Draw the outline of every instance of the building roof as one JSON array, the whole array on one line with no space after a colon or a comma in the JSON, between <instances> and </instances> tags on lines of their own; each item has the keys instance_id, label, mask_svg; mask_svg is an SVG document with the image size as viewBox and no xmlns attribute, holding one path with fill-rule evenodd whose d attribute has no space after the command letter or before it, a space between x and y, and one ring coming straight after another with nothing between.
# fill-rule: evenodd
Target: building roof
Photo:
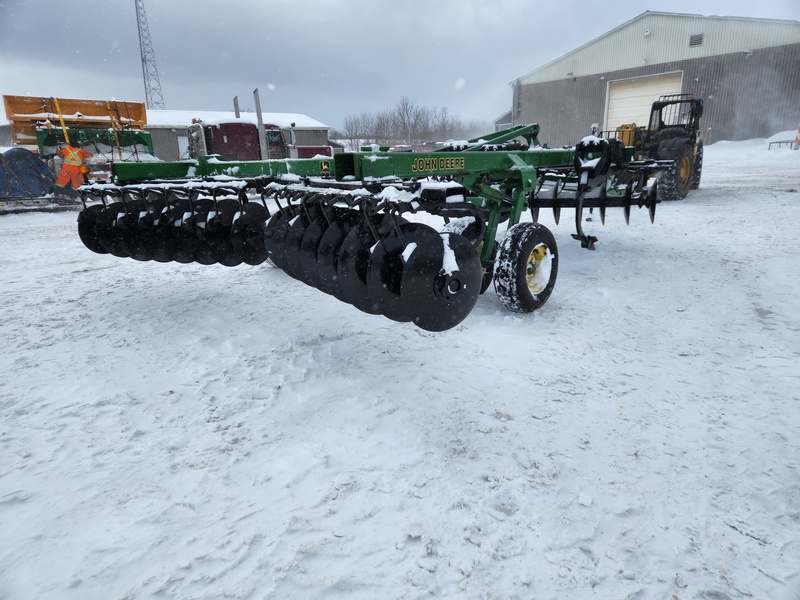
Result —
<instances>
[{"instance_id":1,"label":"building roof","mask_svg":"<svg viewBox=\"0 0 800 600\"><path fill-rule=\"evenodd\" d=\"M234 112L221 111L161 110L149 109L147 113L147 126L162 127L187 127L195 119L200 119L207 124L216 124L224 122L237 121ZM301 113L262 113L263 123L276 125L281 128L289 129L294 124L295 129L330 129L326 125ZM238 121L244 121L257 124L257 114L253 112L241 112Z\"/></svg>"},{"instance_id":2,"label":"building roof","mask_svg":"<svg viewBox=\"0 0 800 600\"><path fill-rule=\"evenodd\" d=\"M675 61L741 52L747 52L763 48L800 43L800 21L750 18L647 11L604 34L511 82L510 85L535 83L570 78Z\"/></svg>"}]
</instances>

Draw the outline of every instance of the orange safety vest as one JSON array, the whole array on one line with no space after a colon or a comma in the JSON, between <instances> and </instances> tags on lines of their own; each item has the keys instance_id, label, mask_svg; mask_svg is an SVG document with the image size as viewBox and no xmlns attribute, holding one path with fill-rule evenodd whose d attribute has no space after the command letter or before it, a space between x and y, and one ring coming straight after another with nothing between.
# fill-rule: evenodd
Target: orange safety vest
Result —
<instances>
[{"instance_id":1,"label":"orange safety vest","mask_svg":"<svg viewBox=\"0 0 800 600\"><path fill-rule=\"evenodd\" d=\"M81 149L68 146L65 149L67 153L64 157L64 163L75 166L79 166L83 163L83 159L81 155Z\"/></svg>"}]
</instances>

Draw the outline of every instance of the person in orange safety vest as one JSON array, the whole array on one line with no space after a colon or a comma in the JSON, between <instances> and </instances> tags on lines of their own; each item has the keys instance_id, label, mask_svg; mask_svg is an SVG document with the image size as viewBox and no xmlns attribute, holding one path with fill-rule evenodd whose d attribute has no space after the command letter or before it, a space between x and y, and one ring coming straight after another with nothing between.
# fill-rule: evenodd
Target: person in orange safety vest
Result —
<instances>
[{"instance_id":1,"label":"person in orange safety vest","mask_svg":"<svg viewBox=\"0 0 800 600\"><path fill-rule=\"evenodd\" d=\"M56 181L57 186L65 187L69 185L76 189L85 183L85 176L89 170L84 161L93 154L81 148L79 142L74 142L63 146L58 149L57 155L63 159L63 164Z\"/></svg>"}]
</instances>

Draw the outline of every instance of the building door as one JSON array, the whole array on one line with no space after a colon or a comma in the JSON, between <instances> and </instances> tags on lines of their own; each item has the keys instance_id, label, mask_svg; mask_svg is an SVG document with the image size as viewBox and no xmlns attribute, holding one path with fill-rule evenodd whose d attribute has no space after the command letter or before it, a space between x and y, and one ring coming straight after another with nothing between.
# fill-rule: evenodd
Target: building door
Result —
<instances>
[{"instance_id":1,"label":"building door","mask_svg":"<svg viewBox=\"0 0 800 600\"><path fill-rule=\"evenodd\" d=\"M664 74L613 81L609 82L605 125L603 129L612 131L622 124L634 123L638 126L647 126L650 114L651 105L661 95L681 93L682 83L682 71Z\"/></svg>"}]
</instances>

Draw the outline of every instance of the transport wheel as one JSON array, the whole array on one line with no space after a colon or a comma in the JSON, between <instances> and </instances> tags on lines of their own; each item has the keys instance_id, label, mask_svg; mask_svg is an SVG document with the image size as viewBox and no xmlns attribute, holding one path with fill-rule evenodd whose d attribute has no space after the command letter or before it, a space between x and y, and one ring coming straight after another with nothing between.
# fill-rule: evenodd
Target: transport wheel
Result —
<instances>
[{"instance_id":1,"label":"transport wheel","mask_svg":"<svg viewBox=\"0 0 800 600\"><path fill-rule=\"evenodd\" d=\"M375 245L369 257L367 269L367 291L374 310L393 320L401 322L411 321L417 315L417 307L410 302L402 303L401 290L406 260L417 248L432 246L436 252L443 256L441 238L435 229L420 223L405 223L390 231Z\"/></svg>"},{"instance_id":2,"label":"transport wheel","mask_svg":"<svg viewBox=\"0 0 800 600\"><path fill-rule=\"evenodd\" d=\"M101 204L97 204L89 206L78 214L77 220L79 237L84 245L93 252L100 254L107 254L108 250L103 245L100 241L95 231L95 225L98 217L105 207Z\"/></svg>"},{"instance_id":3,"label":"transport wheel","mask_svg":"<svg viewBox=\"0 0 800 600\"><path fill-rule=\"evenodd\" d=\"M343 244L351 230L359 224L362 218L361 211L345 208L343 213L330 223L319 242L316 255L316 261L318 289L325 293L333 295L342 301L346 301L340 285L338 274L339 255Z\"/></svg>"},{"instance_id":4,"label":"transport wheel","mask_svg":"<svg viewBox=\"0 0 800 600\"><path fill-rule=\"evenodd\" d=\"M694 190L699 188L702 174L703 158L703 145L701 142L697 147L694 159L694 165L692 173L691 189Z\"/></svg>"},{"instance_id":5,"label":"transport wheel","mask_svg":"<svg viewBox=\"0 0 800 600\"><path fill-rule=\"evenodd\" d=\"M667 201L674 200L679 200L685 198L690 188L692 180L693 166L692 153L691 148L688 144L684 144L678 152L673 164L660 179L658 187L659 195L659 199Z\"/></svg>"},{"instance_id":6,"label":"transport wheel","mask_svg":"<svg viewBox=\"0 0 800 600\"><path fill-rule=\"evenodd\" d=\"M263 205L256 202L248 202L242 206L237 217L233 222L231 228L231 243L234 250L241 255L244 263L251 265L258 265L265 261L267 256L264 240L264 227L267 220L267 212Z\"/></svg>"},{"instance_id":7,"label":"transport wheel","mask_svg":"<svg viewBox=\"0 0 800 600\"><path fill-rule=\"evenodd\" d=\"M558 267L558 252L555 240L551 232L544 226L539 223L520 223L509 229L499 248L495 264L494 281L496 293L503 303L509 310L517 312L531 312L541 307L548 299L556 282Z\"/></svg>"},{"instance_id":8,"label":"transport wheel","mask_svg":"<svg viewBox=\"0 0 800 600\"><path fill-rule=\"evenodd\" d=\"M468 316L474 307L480 294L482 271L480 261L470 241L461 235L446 232L439 235L435 242L417 244L412 250L410 244L405 253L406 260L402 275L401 290L401 313L413 316L412 320L415 325L427 331L443 331L456 326Z\"/></svg>"}]
</instances>

